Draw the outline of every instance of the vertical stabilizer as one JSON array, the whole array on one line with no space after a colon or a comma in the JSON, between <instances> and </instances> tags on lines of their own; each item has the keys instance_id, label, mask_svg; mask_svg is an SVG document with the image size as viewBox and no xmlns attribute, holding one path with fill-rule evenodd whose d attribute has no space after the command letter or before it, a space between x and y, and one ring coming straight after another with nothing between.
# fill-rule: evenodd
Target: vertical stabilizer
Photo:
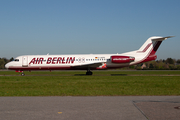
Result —
<instances>
[{"instance_id":1,"label":"vertical stabilizer","mask_svg":"<svg viewBox=\"0 0 180 120\"><path fill-rule=\"evenodd\" d=\"M154 37L150 37L140 48L137 52L140 53L145 53L145 56L140 63L149 61L154 60L158 57L155 55L155 54L162 42L162 41L168 39L166 38L170 38L174 36L162 37L156 36Z\"/></svg>"}]
</instances>

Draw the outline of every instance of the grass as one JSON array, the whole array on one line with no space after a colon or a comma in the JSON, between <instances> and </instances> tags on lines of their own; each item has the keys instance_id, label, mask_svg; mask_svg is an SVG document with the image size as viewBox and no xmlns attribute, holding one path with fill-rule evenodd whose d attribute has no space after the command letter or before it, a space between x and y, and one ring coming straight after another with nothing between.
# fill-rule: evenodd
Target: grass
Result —
<instances>
[{"instance_id":1,"label":"grass","mask_svg":"<svg viewBox=\"0 0 180 120\"><path fill-rule=\"evenodd\" d=\"M180 71L178 70L163 70L159 71L153 70L134 70L130 71L122 70L124 71L118 70L111 71L105 70L100 70L98 71L93 71L93 75L119 75L117 74L122 75L180 75ZM80 71L51 71L53 72L45 71L33 71L31 72L25 71L26 76L27 75L59 75L57 76L64 75L62 76L71 75L71 76L78 75L82 75L84 74L85 76L86 71L84 70ZM21 74L13 71L0 71L0 75L19 75Z\"/></svg>"},{"instance_id":2,"label":"grass","mask_svg":"<svg viewBox=\"0 0 180 120\"><path fill-rule=\"evenodd\" d=\"M25 72L27 76L19 76L19 73L15 73L14 71L0 71L0 96L108 96L131 95L180 95L180 71L93 71L94 75L92 76L85 76L85 71L56 71L50 72L46 71L34 72ZM167 76L169 75L177 75L175 76ZM7 76L9 75L15 75L13 76ZM133 75L135 76L128 76Z\"/></svg>"}]
</instances>

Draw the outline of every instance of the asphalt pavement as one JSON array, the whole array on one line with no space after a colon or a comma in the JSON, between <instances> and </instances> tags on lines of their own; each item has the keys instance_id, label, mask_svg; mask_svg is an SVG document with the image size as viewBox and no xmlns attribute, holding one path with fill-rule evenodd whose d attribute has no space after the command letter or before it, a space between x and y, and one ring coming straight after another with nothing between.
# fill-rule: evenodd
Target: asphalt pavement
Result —
<instances>
[{"instance_id":1,"label":"asphalt pavement","mask_svg":"<svg viewBox=\"0 0 180 120\"><path fill-rule=\"evenodd\" d=\"M48 97L0 97L0 120L50 120L48 119L57 120L148 120L146 119L153 120L165 119L180 120L180 96L96 96L92 97L86 96L88 97L80 96L76 97L70 96L62 97L56 96Z\"/></svg>"}]
</instances>

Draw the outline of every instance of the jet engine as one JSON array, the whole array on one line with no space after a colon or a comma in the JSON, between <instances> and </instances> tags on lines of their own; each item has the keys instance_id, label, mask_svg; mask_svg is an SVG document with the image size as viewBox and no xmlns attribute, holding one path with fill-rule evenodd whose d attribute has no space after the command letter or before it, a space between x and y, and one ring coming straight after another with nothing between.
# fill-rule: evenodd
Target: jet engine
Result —
<instances>
[{"instance_id":1,"label":"jet engine","mask_svg":"<svg viewBox=\"0 0 180 120\"><path fill-rule=\"evenodd\" d=\"M127 56L111 56L111 62L114 63L129 63L134 61L135 59L135 57Z\"/></svg>"}]
</instances>

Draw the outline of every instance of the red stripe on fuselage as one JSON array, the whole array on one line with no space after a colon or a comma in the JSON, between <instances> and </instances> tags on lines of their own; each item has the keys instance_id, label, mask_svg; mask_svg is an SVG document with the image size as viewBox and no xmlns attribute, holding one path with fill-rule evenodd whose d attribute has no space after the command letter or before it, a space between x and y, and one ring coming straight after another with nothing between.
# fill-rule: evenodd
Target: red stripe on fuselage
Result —
<instances>
[{"instance_id":1,"label":"red stripe on fuselage","mask_svg":"<svg viewBox=\"0 0 180 120\"><path fill-rule=\"evenodd\" d=\"M79 68L68 66L67 67L61 66L57 67L53 66L46 67L48 66L44 67L40 66L33 67L29 66L30 67L11 67L7 68L10 70L23 71L39 70L86 70L89 68L87 67ZM91 70L102 69L108 69L106 68L93 68L95 67L91 68Z\"/></svg>"}]
</instances>

